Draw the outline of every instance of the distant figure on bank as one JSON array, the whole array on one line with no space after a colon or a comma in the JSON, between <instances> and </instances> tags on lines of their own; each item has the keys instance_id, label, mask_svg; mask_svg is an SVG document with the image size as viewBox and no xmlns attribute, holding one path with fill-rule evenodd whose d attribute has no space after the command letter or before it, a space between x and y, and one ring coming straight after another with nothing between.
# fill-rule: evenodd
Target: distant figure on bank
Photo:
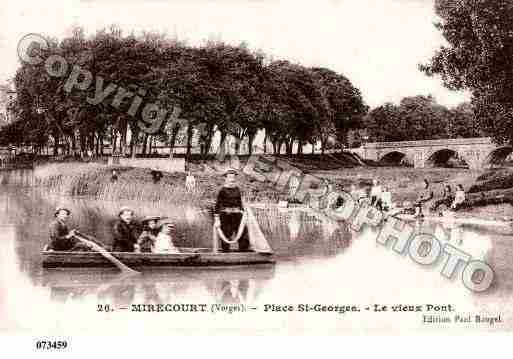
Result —
<instances>
[{"instance_id":1,"label":"distant figure on bank","mask_svg":"<svg viewBox=\"0 0 513 359\"><path fill-rule=\"evenodd\" d=\"M118 178L118 172L116 170L112 170L111 178L111 182L117 182Z\"/></svg>"},{"instance_id":2,"label":"distant figure on bank","mask_svg":"<svg viewBox=\"0 0 513 359\"><path fill-rule=\"evenodd\" d=\"M153 181L155 184L159 182L163 176L162 172L161 171L157 169L153 169L151 172L152 177Z\"/></svg>"},{"instance_id":3,"label":"distant figure on bank","mask_svg":"<svg viewBox=\"0 0 513 359\"><path fill-rule=\"evenodd\" d=\"M190 171L188 171L187 174L185 182L185 187L187 192L191 192L194 191L196 185L196 181L194 176L192 175Z\"/></svg>"},{"instance_id":4,"label":"distant figure on bank","mask_svg":"<svg viewBox=\"0 0 513 359\"><path fill-rule=\"evenodd\" d=\"M296 199L296 195L300 186L300 178L297 176L294 175L290 177L290 178L288 186L289 186L289 199L292 200Z\"/></svg>"},{"instance_id":5,"label":"distant figure on bank","mask_svg":"<svg viewBox=\"0 0 513 359\"><path fill-rule=\"evenodd\" d=\"M454 200L451 206L451 208L455 210L459 209L466 199L465 192L462 185L460 184L457 185L457 190L455 195Z\"/></svg>"},{"instance_id":6,"label":"distant figure on bank","mask_svg":"<svg viewBox=\"0 0 513 359\"><path fill-rule=\"evenodd\" d=\"M415 204L415 215L418 216L423 216L423 206L424 204L432 199L434 195L433 191L430 189L430 185L427 179L424 179L424 189L421 191Z\"/></svg>"},{"instance_id":7,"label":"distant figure on bank","mask_svg":"<svg viewBox=\"0 0 513 359\"><path fill-rule=\"evenodd\" d=\"M143 231L140 235L135 249L140 251L138 252L147 253L152 252L156 241L157 236L159 232L158 221L163 217L157 216L149 216L144 218L141 223L143 227Z\"/></svg>"},{"instance_id":8,"label":"distant figure on bank","mask_svg":"<svg viewBox=\"0 0 513 359\"><path fill-rule=\"evenodd\" d=\"M444 188L442 195L442 198L441 198L435 202L431 209L436 212L440 206L444 205L448 208L450 208L454 200L454 196L452 192L452 189L450 185L446 185ZM442 212L440 212L439 215L442 216Z\"/></svg>"},{"instance_id":9,"label":"distant figure on bank","mask_svg":"<svg viewBox=\"0 0 513 359\"><path fill-rule=\"evenodd\" d=\"M367 196L364 189L359 185L359 186L354 185L356 184L351 184L350 189L350 194L353 199L359 203L364 199L368 197Z\"/></svg>"},{"instance_id":10,"label":"distant figure on bank","mask_svg":"<svg viewBox=\"0 0 513 359\"><path fill-rule=\"evenodd\" d=\"M114 225L113 234L114 234L113 251L116 252L134 252L138 237L137 234L137 230L135 225L133 222L133 212L130 208L126 207L122 207L119 212L118 216L119 218Z\"/></svg>"},{"instance_id":11,"label":"distant figure on bank","mask_svg":"<svg viewBox=\"0 0 513 359\"><path fill-rule=\"evenodd\" d=\"M153 252L156 253L179 253L179 250L175 246L173 242L173 236L172 234L175 230L175 226L172 222L168 221L162 221L159 228L160 230L156 238L154 247Z\"/></svg>"},{"instance_id":12,"label":"distant figure on bank","mask_svg":"<svg viewBox=\"0 0 513 359\"><path fill-rule=\"evenodd\" d=\"M71 211L64 207L58 207L54 213L55 219L50 224L49 229L50 229L49 233L50 241L46 250L65 251L72 251L89 250L89 246L79 241L75 236L75 230L69 230L67 224Z\"/></svg>"},{"instance_id":13,"label":"distant figure on bank","mask_svg":"<svg viewBox=\"0 0 513 359\"><path fill-rule=\"evenodd\" d=\"M371 205L380 208L381 206L380 201L381 203L381 198L382 190L381 185L380 185L378 180L374 179L373 182L370 192Z\"/></svg>"},{"instance_id":14,"label":"distant figure on bank","mask_svg":"<svg viewBox=\"0 0 513 359\"><path fill-rule=\"evenodd\" d=\"M243 209L241 191L235 182L236 170L230 169L224 173L225 183L218 193L214 211L214 227L218 230L220 229L226 239L233 240L232 238L237 235L243 215ZM247 230L245 227L241 236L238 240L239 251L249 251L250 245ZM221 237L220 239L221 249L224 253L230 251L230 244L225 242Z\"/></svg>"},{"instance_id":15,"label":"distant figure on bank","mask_svg":"<svg viewBox=\"0 0 513 359\"><path fill-rule=\"evenodd\" d=\"M392 207L392 197L391 193L388 188L388 187L385 186L383 189L382 194L381 192L380 206L382 210L387 211L391 209Z\"/></svg>"}]
</instances>

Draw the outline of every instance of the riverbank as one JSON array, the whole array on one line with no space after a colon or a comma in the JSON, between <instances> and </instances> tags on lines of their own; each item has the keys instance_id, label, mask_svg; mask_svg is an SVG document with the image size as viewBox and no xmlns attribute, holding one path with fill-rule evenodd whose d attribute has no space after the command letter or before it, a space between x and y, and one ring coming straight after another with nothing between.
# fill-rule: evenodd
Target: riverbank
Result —
<instances>
[{"instance_id":1,"label":"riverbank","mask_svg":"<svg viewBox=\"0 0 513 359\"><path fill-rule=\"evenodd\" d=\"M122 201L126 200L194 206L200 208L210 208L214 202L218 191L225 179L216 171L205 171L202 165L189 166L196 179L196 188L188 193L185 188L185 173L163 173L162 179L154 184L150 169L108 166L97 163L75 163L71 162L41 165L35 168L29 186L46 188L50 193L69 196L87 196L98 200L113 201ZM393 202L399 207L414 202L424 185L424 178L429 181L436 196L442 194L444 184L450 184L453 188L458 184L462 184L466 191L476 185L476 179L491 178L497 182L497 175L493 176L485 175L481 172L466 169L440 168L418 169L402 167L361 167L348 167L329 170L309 170L310 174L326 180L339 190L348 190L350 185L370 186L373 179L378 179L382 185L390 190ZM237 178L243 193L243 197L245 202L274 203L288 199L287 189L279 190L270 183L263 183L242 173ZM509 205L491 205L467 210L468 214L497 219L505 217L510 209ZM118 172L118 181L110 181L113 168Z\"/></svg>"}]
</instances>

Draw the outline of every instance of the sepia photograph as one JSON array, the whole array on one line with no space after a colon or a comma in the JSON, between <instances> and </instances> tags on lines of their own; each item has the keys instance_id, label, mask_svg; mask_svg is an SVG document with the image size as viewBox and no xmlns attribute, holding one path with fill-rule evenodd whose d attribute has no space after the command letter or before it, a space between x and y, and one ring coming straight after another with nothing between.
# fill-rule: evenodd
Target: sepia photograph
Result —
<instances>
[{"instance_id":1,"label":"sepia photograph","mask_svg":"<svg viewBox=\"0 0 513 359\"><path fill-rule=\"evenodd\" d=\"M7 0L1 8L0 66L0 337L27 336L33 352L70 352L78 346L74 336L133 337L135 341L174 335L344 335L512 333L513 324L513 3L509 0L331 0L309 1L275 0Z\"/></svg>"}]
</instances>

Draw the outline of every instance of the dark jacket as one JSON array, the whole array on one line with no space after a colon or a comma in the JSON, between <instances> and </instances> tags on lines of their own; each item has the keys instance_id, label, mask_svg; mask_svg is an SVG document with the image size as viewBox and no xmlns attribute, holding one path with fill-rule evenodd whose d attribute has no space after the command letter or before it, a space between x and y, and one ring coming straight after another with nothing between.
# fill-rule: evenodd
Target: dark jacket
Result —
<instances>
[{"instance_id":1,"label":"dark jacket","mask_svg":"<svg viewBox=\"0 0 513 359\"><path fill-rule=\"evenodd\" d=\"M146 228L140 235L138 239L138 243L140 247L140 251L143 252L151 252L157 235L159 230L158 229L152 230L148 228Z\"/></svg>"},{"instance_id":2,"label":"dark jacket","mask_svg":"<svg viewBox=\"0 0 513 359\"><path fill-rule=\"evenodd\" d=\"M243 209L242 205L242 201L240 189L237 187L222 187L218 194L216 203L214 211L215 214L219 214L224 208L236 208Z\"/></svg>"},{"instance_id":3,"label":"dark jacket","mask_svg":"<svg viewBox=\"0 0 513 359\"><path fill-rule=\"evenodd\" d=\"M129 224L120 219L114 224L113 233L114 238L113 247L113 252L134 252L134 246L137 242L138 235L137 234L137 227L133 222Z\"/></svg>"},{"instance_id":4,"label":"dark jacket","mask_svg":"<svg viewBox=\"0 0 513 359\"><path fill-rule=\"evenodd\" d=\"M72 238L65 238L70 232L66 224L56 219L51 222L49 228L50 242L48 248L49 249L60 251L64 251L71 250L74 246L76 241Z\"/></svg>"}]
</instances>

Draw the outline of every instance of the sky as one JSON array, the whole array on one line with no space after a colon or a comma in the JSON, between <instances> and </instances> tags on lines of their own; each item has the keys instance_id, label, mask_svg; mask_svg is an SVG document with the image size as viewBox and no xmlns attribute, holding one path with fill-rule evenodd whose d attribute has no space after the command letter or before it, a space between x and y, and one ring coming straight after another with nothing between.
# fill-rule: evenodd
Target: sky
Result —
<instances>
[{"instance_id":1,"label":"sky","mask_svg":"<svg viewBox=\"0 0 513 359\"><path fill-rule=\"evenodd\" d=\"M373 108L388 101L398 103L402 97L431 94L443 105L454 106L470 98L468 94L446 90L438 78L428 78L418 70L418 64L426 62L444 40L432 24L436 19L433 0L318 0L314 1L282 0L38 0L8 0L0 9L0 20L3 28L0 32L0 52L2 63L0 70L0 82L12 78L19 64L16 52L17 42L27 33L37 33L61 38L69 34L72 26L83 26L87 34L93 34L97 30L115 24L127 32L158 31L192 44L199 44L211 38L233 44L244 42L252 49L259 49L276 59L285 59L307 66L320 66L330 68L345 75L361 92L366 103Z\"/></svg>"}]
</instances>

